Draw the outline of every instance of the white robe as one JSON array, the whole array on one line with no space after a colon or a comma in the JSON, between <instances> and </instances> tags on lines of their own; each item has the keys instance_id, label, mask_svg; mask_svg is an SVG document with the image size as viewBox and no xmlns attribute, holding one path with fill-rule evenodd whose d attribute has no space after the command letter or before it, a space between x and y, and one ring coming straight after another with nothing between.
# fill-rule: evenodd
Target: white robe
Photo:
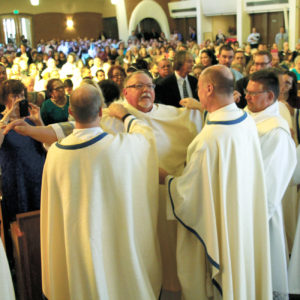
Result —
<instances>
[{"instance_id":1,"label":"white robe","mask_svg":"<svg viewBox=\"0 0 300 300\"><path fill-rule=\"evenodd\" d=\"M288 268L288 276L289 290L290 294L300 294L300 208L298 211L298 220L293 247L291 254L291 255Z\"/></svg>"},{"instance_id":2,"label":"white robe","mask_svg":"<svg viewBox=\"0 0 300 300\"><path fill-rule=\"evenodd\" d=\"M251 113L246 109L255 120L260 140L264 164L266 182L267 186L268 212L270 236L272 274L272 287L274 292L289 296L287 268L288 255L286 249L286 244L282 204L282 200L293 174L296 164L296 151L295 144L291 136L289 126L285 119L279 114L279 104L277 101L259 113Z\"/></svg>"},{"instance_id":3,"label":"white robe","mask_svg":"<svg viewBox=\"0 0 300 300\"><path fill-rule=\"evenodd\" d=\"M132 134L107 135L95 143L94 136L99 138L104 134L100 128L83 130L76 130L59 144L52 145L48 153L43 174L41 212L41 244L43 291L48 300L75 300L92 299L107 300L158 299L162 283L159 247L157 235L158 203L158 161L152 129L129 116L124 124Z\"/></svg>"},{"instance_id":4,"label":"white robe","mask_svg":"<svg viewBox=\"0 0 300 300\"><path fill-rule=\"evenodd\" d=\"M289 263L288 270L289 290L291 294L300 294L300 238L300 206L298 206L298 210L296 210L297 216L297 225L295 234L295 238L293 242L293 246ZM297 154L297 165L295 171L293 175L293 183L299 186L300 182L300 145L298 145L296 150Z\"/></svg>"},{"instance_id":5,"label":"white robe","mask_svg":"<svg viewBox=\"0 0 300 300\"><path fill-rule=\"evenodd\" d=\"M288 248L289 254L291 254L293 246L295 235L297 225L298 211L298 204L300 196L297 190L297 186L293 184L293 180L288 187L285 194L282 202L284 219L286 237ZM292 127L294 134L294 140L297 146L299 143L299 110L294 108L294 115L292 118L293 127ZM284 116L280 110L280 114L289 122L288 120L291 116L289 112L284 114ZM288 110L283 103L279 102L279 104L284 105L286 110ZM289 118L288 116L289 113Z\"/></svg>"},{"instance_id":6,"label":"white robe","mask_svg":"<svg viewBox=\"0 0 300 300\"><path fill-rule=\"evenodd\" d=\"M14 291L12 280L8 263L4 248L3 247L1 237L0 240L0 299L7 300L15 300L15 296Z\"/></svg>"},{"instance_id":7,"label":"white robe","mask_svg":"<svg viewBox=\"0 0 300 300\"><path fill-rule=\"evenodd\" d=\"M152 128L155 136L159 161L159 166L171 174L180 175L183 170L188 146L200 131L202 127L202 119L199 110L191 110L184 108L178 108L171 106L160 104L155 104L150 112L146 113L141 112L133 107L126 101L120 101L130 113L143 121ZM174 221L166 219L166 205L165 201L166 185L160 185L159 218L159 223L158 230L160 241L164 276L163 285L164 289L173 291L180 290L179 282L177 277L176 260L176 237L177 225ZM104 131L115 134L123 131L124 127L121 121L115 118L110 117L106 109L104 109L102 119L100 124ZM60 123L51 125L59 139L63 137L73 129L72 125L65 123Z\"/></svg>"},{"instance_id":8,"label":"white robe","mask_svg":"<svg viewBox=\"0 0 300 300\"><path fill-rule=\"evenodd\" d=\"M180 281L184 300L206 299L210 297L218 298L229 299L266 300L272 298L270 255L268 232L267 205L262 157L256 128L253 120L244 112L237 108L235 104L231 104L208 115L208 122L188 148L187 164L181 177L175 177L168 176L166 180L169 190L168 211L172 211L179 223L178 228L177 262Z\"/></svg>"}]
</instances>

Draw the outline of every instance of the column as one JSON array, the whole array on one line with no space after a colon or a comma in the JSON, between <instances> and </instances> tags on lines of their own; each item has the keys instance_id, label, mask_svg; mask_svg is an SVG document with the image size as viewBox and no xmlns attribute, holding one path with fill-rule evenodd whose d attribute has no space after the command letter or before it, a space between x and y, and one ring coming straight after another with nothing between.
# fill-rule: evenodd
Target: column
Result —
<instances>
[{"instance_id":1,"label":"column","mask_svg":"<svg viewBox=\"0 0 300 300\"><path fill-rule=\"evenodd\" d=\"M245 0L237 0L236 3L237 11L236 18L237 38L238 42L242 48L243 43L247 43L247 38L250 33L251 29L250 26L250 18L249 14L245 11Z\"/></svg>"},{"instance_id":2,"label":"column","mask_svg":"<svg viewBox=\"0 0 300 300\"><path fill-rule=\"evenodd\" d=\"M299 28L300 24L299 17L299 0L289 0L289 19L288 26L289 42L289 46L291 50L294 50L298 42L299 36Z\"/></svg>"},{"instance_id":3,"label":"column","mask_svg":"<svg viewBox=\"0 0 300 300\"><path fill-rule=\"evenodd\" d=\"M117 23L118 25L119 39L124 41L127 42L128 36L129 35L128 30L128 26L126 10L125 0L116 0L112 1L112 4L115 4L116 12Z\"/></svg>"}]
</instances>

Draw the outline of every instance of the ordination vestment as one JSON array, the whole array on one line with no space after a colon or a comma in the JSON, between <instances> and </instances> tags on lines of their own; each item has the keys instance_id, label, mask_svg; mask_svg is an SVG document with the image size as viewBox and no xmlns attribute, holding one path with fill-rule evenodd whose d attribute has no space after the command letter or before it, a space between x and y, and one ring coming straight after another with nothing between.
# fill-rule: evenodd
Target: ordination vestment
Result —
<instances>
[{"instance_id":1,"label":"ordination vestment","mask_svg":"<svg viewBox=\"0 0 300 300\"><path fill-rule=\"evenodd\" d=\"M237 108L235 104L231 104L207 115L207 123L202 130L190 145L187 154L187 164L182 175L178 177L168 176L166 180L169 200L167 209L169 216L173 214L178 221L177 264L179 277L183 293L183 299L188 300L215 298L232 299L263 300L272 299L270 256L267 211L267 205L262 157L257 132L254 121L243 111Z\"/></svg>"},{"instance_id":2,"label":"ordination vestment","mask_svg":"<svg viewBox=\"0 0 300 300\"><path fill-rule=\"evenodd\" d=\"M150 112L144 113L131 106L126 100L121 102L128 111L143 121L152 128L155 136L159 161L159 166L171 174L180 175L183 170L188 146L200 131L202 127L202 119L199 110L192 110L184 108L177 108L172 106L160 104L155 104ZM168 290L180 290L180 287L177 276L176 263L176 222L166 219L165 189L165 185L160 185L159 220L158 232L160 240L163 268L163 287ZM106 131L114 134L124 131L124 127L121 121L115 118L111 118L104 108L100 126ZM73 130L73 125L70 123L51 124L58 138L62 138Z\"/></svg>"},{"instance_id":3,"label":"ordination vestment","mask_svg":"<svg viewBox=\"0 0 300 300\"><path fill-rule=\"evenodd\" d=\"M280 115L279 104L276 100L274 103L261 112L255 113L251 113L246 107L246 111L253 117L256 124L260 140L264 164L265 176L267 188L268 211L270 238L272 273L272 286L274 294L279 294L283 296L288 297L289 292L288 287L287 264L288 256L286 252L286 245L282 204L282 199L291 179L297 162L296 155L296 149L295 144L291 136L289 126L285 119Z\"/></svg>"},{"instance_id":4,"label":"ordination vestment","mask_svg":"<svg viewBox=\"0 0 300 300\"><path fill-rule=\"evenodd\" d=\"M15 300L15 296L14 291L12 280L8 263L4 248L3 247L1 237L0 240L0 299L11 300Z\"/></svg>"},{"instance_id":5,"label":"ordination vestment","mask_svg":"<svg viewBox=\"0 0 300 300\"><path fill-rule=\"evenodd\" d=\"M114 136L106 133L99 128L76 130L66 138L50 147L46 161L43 176L41 212L41 243L43 290L46 297L52 300L75 300L92 299L107 300L158 299L162 283L159 247L157 235L158 203L158 161L152 129L132 117L127 117L124 124L125 128L130 134L121 133Z\"/></svg>"},{"instance_id":6,"label":"ordination vestment","mask_svg":"<svg viewBox=\"0 0 300 300\"><path fill-rule=\"evenodd\" d=\"M300 279L299 281L300 275L300 210L299 208L296 212L298 217L297 220L297 225L295 233L295 238L293 242L293 247L291 253L290 262L289 260L288 272L289 290L290 294L300 294ZM300 184L300 145L298 145L296 150L297 154L297 165L295 171L293 175L293 182L296 186Z\"/></svg>"}]
</instances>

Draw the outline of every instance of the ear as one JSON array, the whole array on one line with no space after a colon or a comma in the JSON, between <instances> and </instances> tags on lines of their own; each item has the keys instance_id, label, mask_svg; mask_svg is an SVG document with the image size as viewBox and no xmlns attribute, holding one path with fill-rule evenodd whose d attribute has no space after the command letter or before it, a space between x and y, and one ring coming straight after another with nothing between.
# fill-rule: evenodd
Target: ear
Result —
<instances>
[{"instance_id":1,"label":"ear","mask_svg":"<svg viewBox=\"0 0 300 300\"><path fill-rule=\"evenodd\" d=\"M268 99L270 103L274 103L276 99L275 100L275 95L273 91L269 90L271 91L268 91Z\"/></svg>"},{"instance_id":2,"label":"ear","mask_svg":"<svg viewBox=\"0 0 300 300\"><path fill-rule=\"evenodd\" d=\"M209 83L207 83L206 88L207 95L209 95L209 96L213 94L214 88L213 84Z\"/></svg>"},{"instance_id":3,"label":"ear","mask_svg":"<svg viewBox=\"0 0 300 300\"><path fill-rule=\"evenodd\" d=\"M99 117L102 117L102 107L100 107L99 112Z\"/></svg>"}]
</instances>

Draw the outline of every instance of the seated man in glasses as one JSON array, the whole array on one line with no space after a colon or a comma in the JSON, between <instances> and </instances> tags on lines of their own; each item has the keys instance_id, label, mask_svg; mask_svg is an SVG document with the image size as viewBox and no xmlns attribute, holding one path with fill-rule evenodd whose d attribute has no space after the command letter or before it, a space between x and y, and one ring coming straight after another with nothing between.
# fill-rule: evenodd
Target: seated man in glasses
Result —
<instances>
[{"instance_id":1,"label":"seated man in glasses","mask_svg":"<svg viewBox=\"0 0 300 300\"><path fill-rule=\"evenodd\" d=\"M241 108L244 108L247 104L246 98L245 97L244 90L247 86L249 80L248 76L242 78L235 83L235 95L237 95L240 97L235 97L237 106ZM257 71L264 69L271 68L272 56L270 52L266 51L259 51L255 54L254 59L254 65Z\"/></svg>"},{"instance_id":2,"label":"seated man in glasses","mask_svg":"<svg viewBox=\"0 0 300 300\"><path fill-rule=\"evenodd\" d=\"M291 136L288 124L279 114L279 108L277 99L279 94L279 81L277 75L273 71L267 70L261 70L254 73L250 76L248 84L245 90L247 105L246 110L255 120L260 140L263 157L267 189L268 211L270 239L272 277L273 294L274 298L283 299L288 298L287 256L285 244L285 237L282 206L282 199L293 174L296 164L296 150L294 142Z\"/></svg>"},{"instance_id":3,"label":"seated man in glasses","mask_svg":"<svg viewBox=\"0 0 300 300\"><path fill-rule=\"evenodd\" d=\"M121 102L128 111L131 114L142 120L152 128L155 135L160 167L175 175L180 175L184 167L186 156L187 147L202 128L202 121L200 112L197 110L193 110L160 104L154 104L155 95L153 82L149 75L142 71L137 71L128 76L125 80L123 92L125 100ZM166 221L165 204L164 200L160 201L158 230L162 255L163 271L163 290L162 299L166 299L163 294L171 295L175 297L174 299L180 299L180 287L177 275L175 249L176 251L176 223L173 221ZM40 141L48 143L52 143L70 134L74 128L74 124L69 122L53 124L47 127L36 127L37 129L28 126L20 119L5 130L13 129L17 131L21 134L28 135ZM100 125L104 131L111 133L124 132L124 125L120 120L110 117L107 109L104 109ZM165 194L165 187L160 185L160 196ZM160 199L164 199L163 195Z\"/></svg>"}]
</instances>

